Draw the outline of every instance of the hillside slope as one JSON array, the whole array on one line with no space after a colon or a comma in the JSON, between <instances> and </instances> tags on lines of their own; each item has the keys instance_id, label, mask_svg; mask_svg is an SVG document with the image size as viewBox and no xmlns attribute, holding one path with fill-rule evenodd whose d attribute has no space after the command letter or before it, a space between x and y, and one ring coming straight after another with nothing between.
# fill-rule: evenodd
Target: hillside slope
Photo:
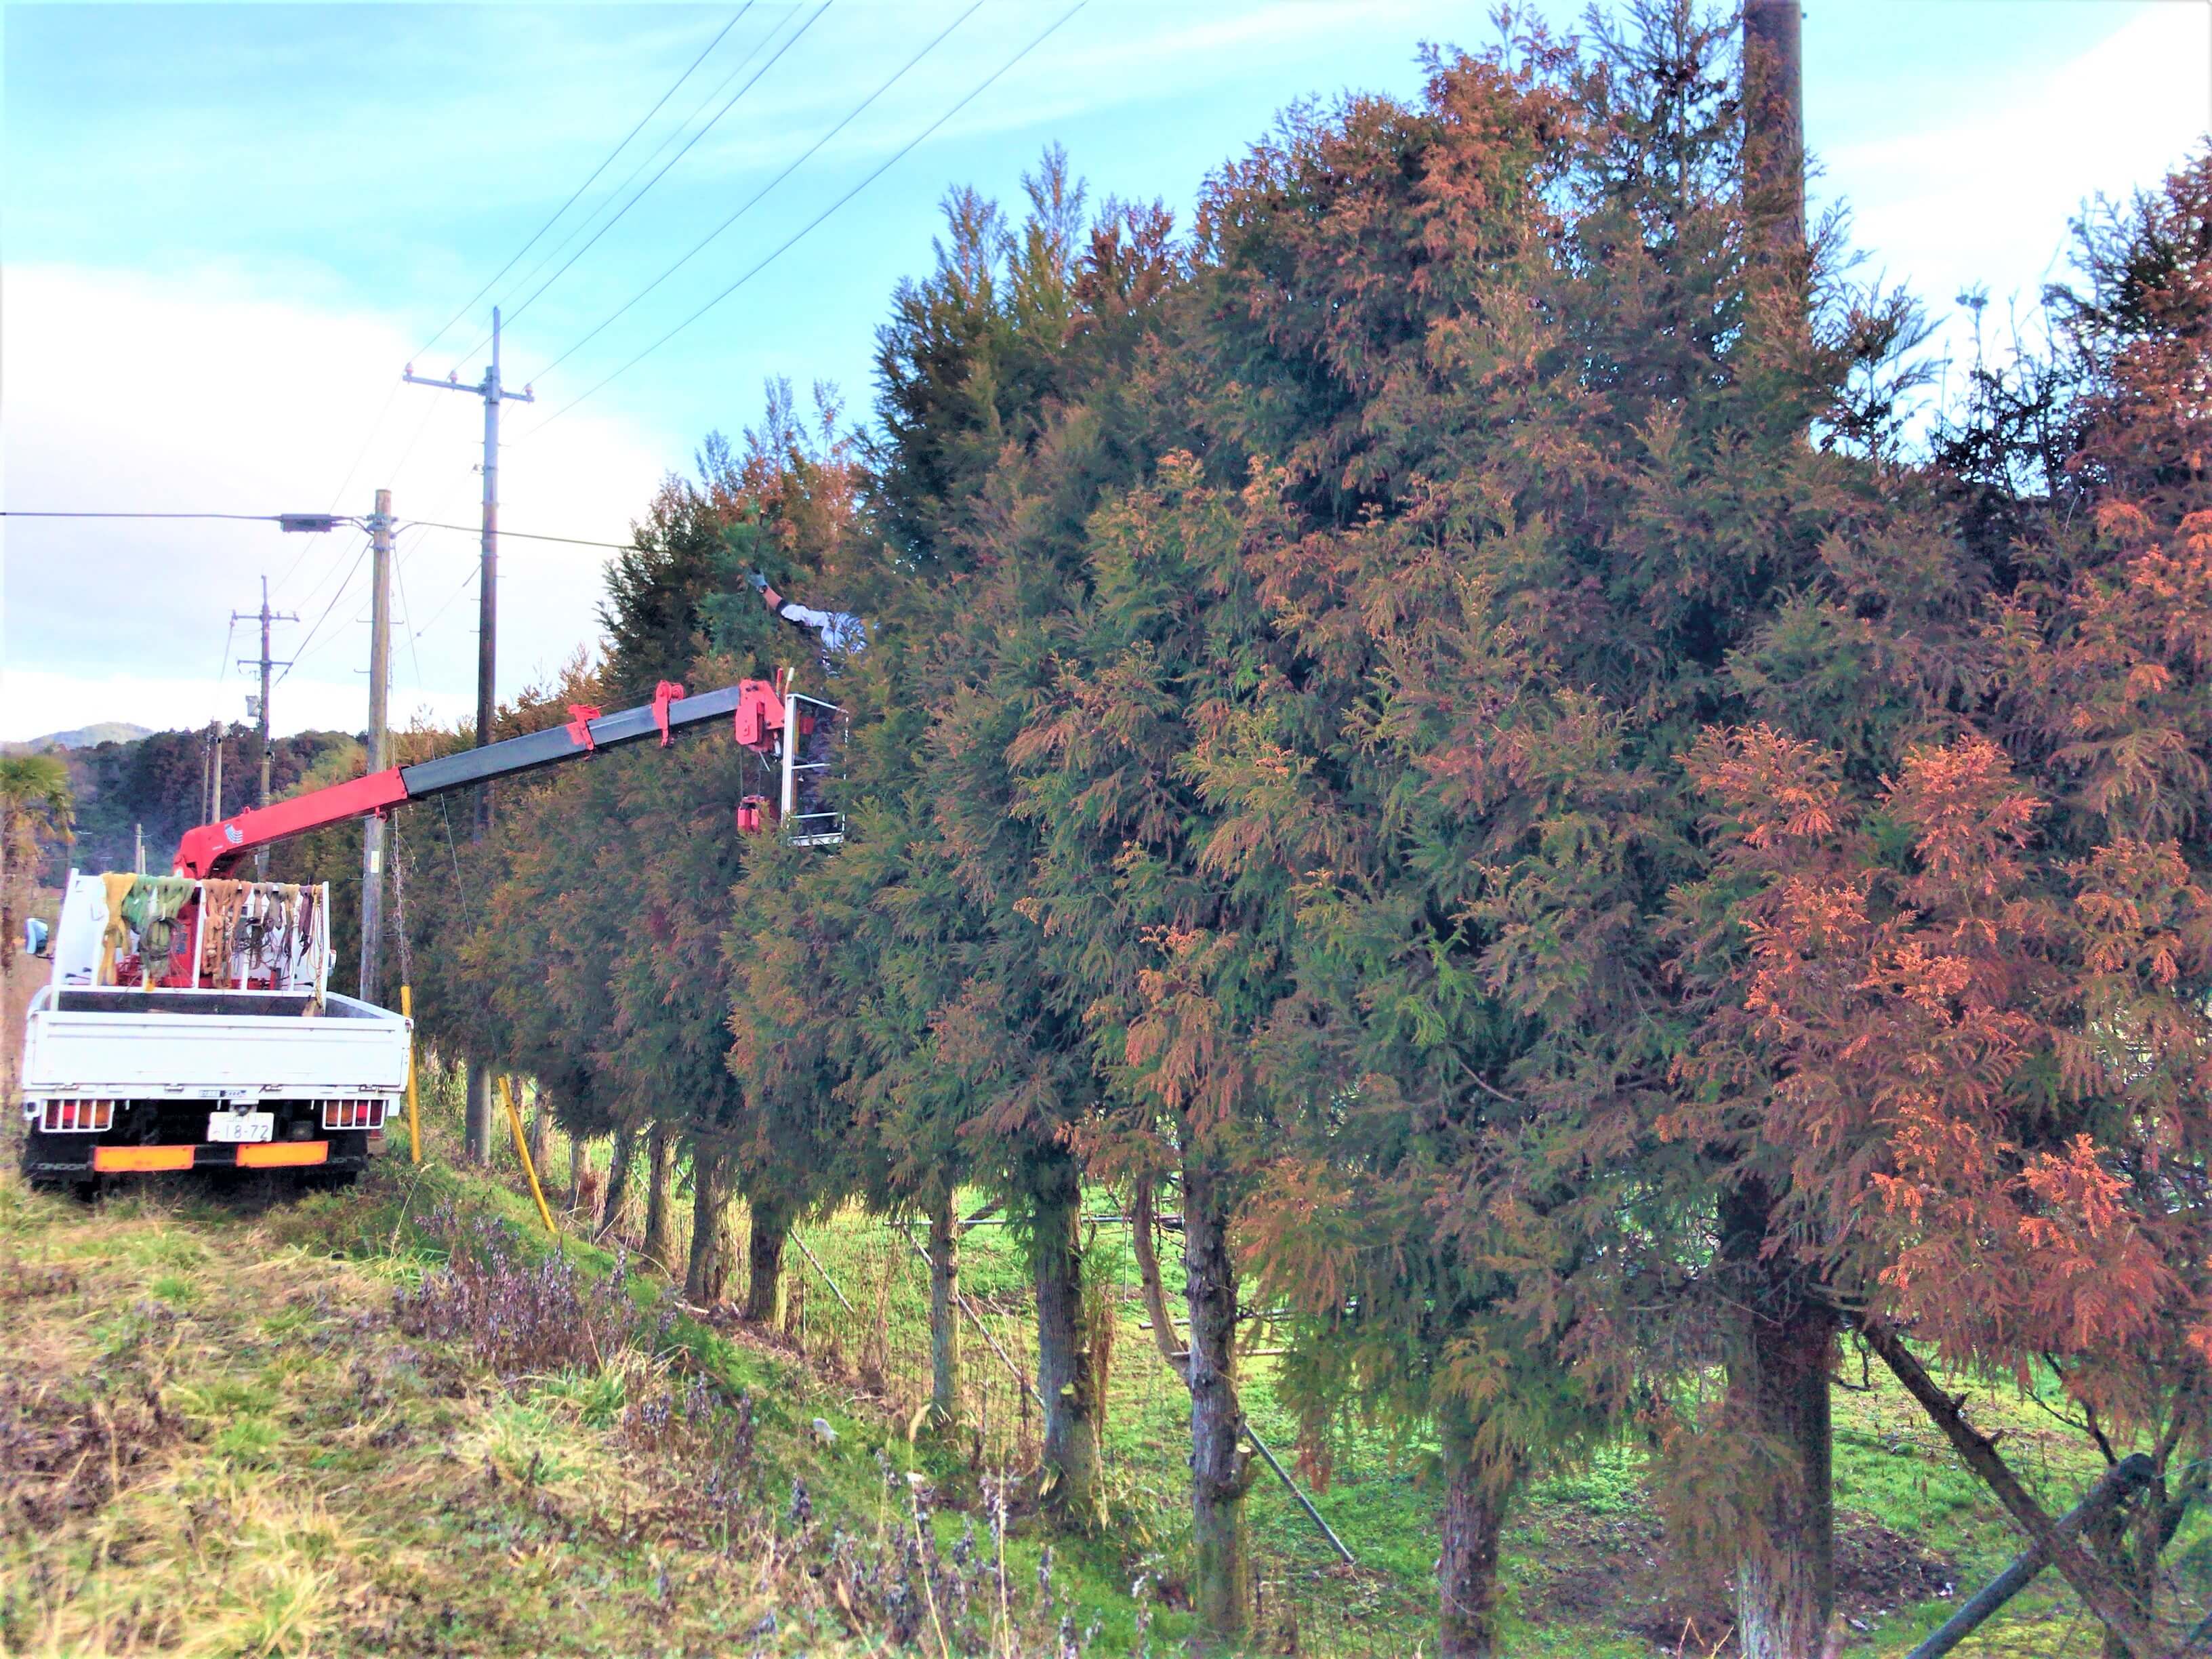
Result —
<instances>
[{"instance_id":1,"label":"hillside slope","mask_svg":"<svg viewBox=\"0 0 2212 1659\"><path fill-rule=\"evenodd\" d=\"M175 1190L83 1208L0 1182L0 1653L437 1653L1100 1655L1181 1650L1186 1619L1148 1594L1175 1579L1123 1535L1048 1551L1008 1490L950 1449L912 1443L882 1397L817 1369L780 1341L684 1311L666 1291L587 1245L545 1249L524 1200L491 1181L391 1162L352 1192L258 1208ZM2013 1549L2007 1530L1929 1443L1904 1401L1877 1392L1842 1401L1838 1456L1848 1651L1899 1653ZM1701 1601L1664 1576L1653 1497L1626 1450L1541 1483L1513 1533L1514 1653L1624 1656L1716 1651ZM1269 1618L1259 1651L1414 1655L1432 1642L1419 1583L1428 1496L1390 1480L1331 1502L1376 1564L1322 1593L1370 1611L1357 1621ZM2057 1585L2040 1584L1961 1652L1989 1656L2093 1654L2094 1636ZM2012 1440L2057 1494L2081 1480L2066 1439L2015 1405Z\"/></svg>"},{"instance_id":2,"label":"hillside slope","mask_svg":"<svg viewBox=\"0 0 2212 1659\"><path fill-rule=\"evenodd\" d=\"M717 1333L592 1275L592 1262L529 1249L507 1227L499 1195L391 1176L359 1194L252 1211L130 1199L90 1211L0 1186L0 1315L11 1334L0 1403L0 1652L843 1654L920 1643L930 1651L1008 1654L1132 1651L1139 1620L1127 1598L1071 1592L1035 1543L994 1527L986 1496L959 1468L918 1451L859 1402L819 1386L789 1354ZM441 1249L472 1267L441 1271Z\"/></svg>"}]
</instances>

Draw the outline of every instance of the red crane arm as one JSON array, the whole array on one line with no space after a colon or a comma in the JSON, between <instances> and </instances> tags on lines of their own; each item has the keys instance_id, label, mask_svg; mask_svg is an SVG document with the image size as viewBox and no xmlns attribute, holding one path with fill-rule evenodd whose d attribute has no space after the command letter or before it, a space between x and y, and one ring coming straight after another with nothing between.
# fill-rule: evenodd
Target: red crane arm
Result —
<instances>
[{"instance_id":1,"label":"red crane arm","mask_svg":"<svg viewBox=\"0 0 2212 1659\"><path fill-rule=\"evenodd\" d=\"M180 839L173 863L174 874L202 878L212 876L247 853L324 827L378 812L410 799L401 769L394 768L239 813L228 819L187 830Z\"/></svg>"},{"instance_id":2,"label":"red crane arm","mask_svg":"<svg viewBox=\"0 0 2212 1659\"><path fill-rule=\"evenodd\" d=\"M652 704L599 715L580 706L568 723L406 767L394 768L311 792L185 831L173 860L174 874L203 878L220 875L246 855L259 848L325 827L386 811L389 807L591 756L598 751L657 736L665 744L678 730L733 714L738 740L757 749L772 743L784 724L784 700L768 682L750 680L687 699L679 686L664 682Z\"/></svg>"}]
</instances>

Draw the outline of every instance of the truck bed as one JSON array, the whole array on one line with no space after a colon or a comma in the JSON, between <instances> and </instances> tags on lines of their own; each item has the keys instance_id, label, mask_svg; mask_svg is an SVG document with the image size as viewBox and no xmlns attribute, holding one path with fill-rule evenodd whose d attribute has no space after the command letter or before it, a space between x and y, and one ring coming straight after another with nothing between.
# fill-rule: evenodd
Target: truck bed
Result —
<instances>
[{"instance_id":1,"label":"truck bed","mask_svg":"<svg viewBox=\"0 0 2212 1659\"><path fill-rule=\"evenodd\" d=\"M53 1096L125 1098L246 1097L303 1099L396 1092L405 1086L409 1023L399 1015L351 998L329 994L317 1012L307 997L283 994L48 987L33 997L27 1015L21 1090L27 1097Z\"/></svg>"}]
</instances>

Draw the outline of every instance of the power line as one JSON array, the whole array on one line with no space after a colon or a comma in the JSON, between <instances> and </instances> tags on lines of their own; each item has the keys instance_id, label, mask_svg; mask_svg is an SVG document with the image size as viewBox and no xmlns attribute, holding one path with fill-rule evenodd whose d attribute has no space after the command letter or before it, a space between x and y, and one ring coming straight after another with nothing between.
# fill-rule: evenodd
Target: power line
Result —
<instances>
[{"instance_id":1,"label":"power line","mask_svg":"<svg viewBox=\"0 0 2212 1659\"><path fill-rule=\"evenodd\" d=\"M0 509L0 517L78 520L216 520L252 522L281 522L284 515L203 512L148 512L32 510Z\"/></svg>"},{"instance_id":2,"label":"power line","mask_svg":"<svg viewBox=\"0 0 2212 1659\"><path fill-rule=\"evenodd\" d=\"M0 509L0 517L88 520L213 520L258 522L280 522L283 515L181 512L76 512ZM518 532L502 527L499 533L503 537L629 550L635 545L631 543L615 543L542 533ZM480 526L455 525L424 520L410 520L407 526L461 532L473 535L480 533Z\"/></svg>"},{"instance_id":3,"label":"power line","mask_svg":"<svg viewBox=\"0 0 2212 1659\"><path fill-rule=\"evenodd\" d=\"M466 592L471 584L478 579L479 572L471 567L461 583L432 614L410 636L410 640L419 640L452 605L459 599Z\"/></svg>"},{"instance_id":4,"label":"power line","mask_svg":"<svg viewBox=\"0 0 2212 1659\"><path fill-rule=\"evenodd\" d=\"M340 484L334 490L326 512L333 513L357 474L392 405L402 382L395 380L391 385ZM312 538L302 549L277 586L280 592L291 579L314 546Z\"/></svg>"},{"instance_id":5,"label":"power line","mask_svg":"<svg viewBox=\"0 0 2212 1659\"><path fill-rule=\"evenodd\" d=\"M691 125L754 60L781 28L782 20L779 18L690 112L668 131L652 150L639 160L624 179L535 262L500 302L503 308L513 300L515 293L527 287L548 265L565 253L610 205L619 200L635 181ZM461 357L473 355L474 346Z\"/></svg>"},{"instance_id":6,"label":"power line","mask_svg":"<svg viewBox=\"0 0 2212 1659\"><path fill-rule=\"evenodd\" d=\"M396 462L386 471L386 475L390 483L397 483L398 475L418 447L428 427L432 422L438 409L444 406L434 403L427 407L425 414L410 441Z\"/></svg>"},{"instance_id":7,"label":"power line","mask_svg":"<svg viewBox=\"0 0 2212 1659\"><path fill-rule=\"evenodd\" d=\"M342 581L349 578L343 551L317 578L299 603L303 609L313 607L318 599L322 597L333 577L342 577Z\"/></svg>"},{"instance_id":8,"label":"power line","mask_svg":"<svg viewBox=\"0 0 2212 1659\"><path fill-rule=\"evenodd\" d=\"M501 526L498 532L502 539L509 538L626 550L633 550L635 543L614 543L561 536L517 532ZM473 535L479 533L479 527L416 520L409 522L410 526L461 532Z\"/></svg>"},{"instance_id":9,"label":"power line","mask_svg":"<svg viewBox=\"0 0 2212 1659\"><path fill-rule=\"evenodd\" d=\"M729 100L617 212L506 318L510 325L578 261L734 106L828 9L831 0L825 0Z\"/></svg>"},{"instance_id":10,"label":"power line","mask_svg":"<svg viewBox=\"0 0 2212 1659\"><path fill-rule=\"evenodd\" d=\"M411 627L411 609L409 605L404 579L404 569L406 557L417 551L427 539L427 533L418 533L412 545L403 554L394 556L393 573L404 629ZM414 672L414 688L418 697L422 690L423 678L416 641L420 634L409 631L407 640ZM425 532L428 526L421 526Z\"/></svg>"},{"instance_id":11,"label":"power line","mask_svg":"<svg viewBox=\"0 0 2212 1659\"><path fill-rule=\"evenodd\" d=\"M889 170L1046 40L1088 3L1088 0L1079 0L995 70L809 222L684 320L515 441L526 442L681 333L735 293Z\"/></svg>"},{"instance_id":12,"label":"power line","mask_svg":"<svg viewBox=\"0 0 2212 1659\"><path fill-rule=\"evenodd\" d=\"M54 520L258 522L283 523L285 514L251 514L208 512L115 511L78 511L0 509L0 517ZM286 579L298 568L300 560L296 559Z\"/></svg>"},{"instance_id":13,"label":"power line","mask_svg":"<svg viewBox=\"0 0 2212 1659\"><path fill-rule=\"evenodd\" d=\"M397 395L401 382L396 380L392 382L383 402L366 434L362 443L338 486L334 490L330 510L333 511L355 477Z\"/></svg>"},{"instance_id":14,"label":"power line","mask_svg":"<svg viewBox=\"0 0 2212 1659\"><path fill-rule=\"evenodd\" d=\"M983 0L976 0L964 11L775 177L756 192L730 216L649 283L541 369L535 378L544 378L637 304L732 226L782 181L825 145L981 8Z\"/></svg>"},{"instance_id":15,"label":"power line","mask_svg":"<svg viewBox=\"0 0 2212 1659\"><path fill-rule=\"evenodd\" d=\"M554 225L613 161L750 9L754 0L747 0L654 104L537 232L431 337L415 355L419 358L426 356L433 346L482 299L491 289Z\"/></svg>"},{"instance_id":16,"label":"power line","mask_svg":"<svg viewBox=\"0 0 2212 1659\"><path fill-rule=\"evenodd\" d=\"M228 671L231 644L238 618L234 612L227 629L222 652L216 675L210 679L210 695L220 688Z\"/></svg>"},{"instance_id":17,"label":"power line","mask_svg":"<svg viewBox=\"0 0 2212 1659\"><path fill-rule=\"evenodd\" d=\"M350 586L355 574L358 574L369 544L368 537L364 535L353 564L325 608L295 650L295 658L277 683L282 684L305 657L311 644Z\"/></svg>"}]
</instances>

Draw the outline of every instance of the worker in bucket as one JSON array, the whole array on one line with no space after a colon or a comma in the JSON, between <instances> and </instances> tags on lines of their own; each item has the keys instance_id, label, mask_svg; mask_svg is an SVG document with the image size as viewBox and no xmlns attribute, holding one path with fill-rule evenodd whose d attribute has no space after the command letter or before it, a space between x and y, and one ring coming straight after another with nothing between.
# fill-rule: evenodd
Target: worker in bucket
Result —
<instances>
[{"instance_id":1,"label":"worker in bucket","mask_svg":"<svg viewBox=\"0 0 2212 1659\"><path fill-rule=\"evenodd\" d=\"M750 585L762 594L763 601L778 617L817 635L824 672L836 672L836 654L856 655L866 647L866 639L865 623L853 613L817 610L787 599L770 585L763 571L754 570L750 576Z\"/></svg>"},{"instance_id":2,"label":"worker in bucket","mask_svg":"<svg viewBox=\"0 0 2212 1659\"><path fill-rule=\"evenodd\" d=\"M852 613L817 610L787 599L771 586L763 571L751 571L749 580L776 617L817 635L817 656L825 676L836 676L841 658L859 654L866 646L866 629L861 619ZM825 705L817 705L805 718L795 739L799 745L797 758L801 769L796 781L794 810L802 820L819 820L830 817L825 793L834 743L835 714Z\"/></svg>"}]
</instances>

